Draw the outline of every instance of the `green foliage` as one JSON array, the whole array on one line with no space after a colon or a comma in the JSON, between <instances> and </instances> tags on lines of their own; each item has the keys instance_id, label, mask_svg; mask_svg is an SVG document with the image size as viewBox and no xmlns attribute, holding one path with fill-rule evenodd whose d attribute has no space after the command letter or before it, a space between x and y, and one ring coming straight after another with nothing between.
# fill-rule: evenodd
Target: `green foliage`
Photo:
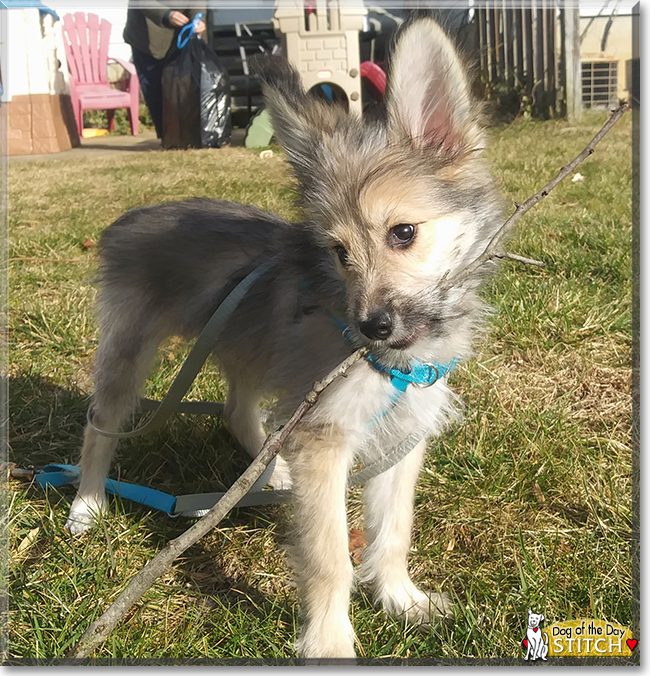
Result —
<instances>
[{"instance_id":1,"label":"green foliage","mask_svg":"<svg viewBox=\"0 0 650 676\"><path fill-rule=\"evenodd\" d=\"M573 618L602 618L628 626L632 621L630 542L631 520L630 344L631 340L631 205L630 117L625 117L579 169L583 182L567 180L521 220L509 250L548 263L544 270L506 261L484 295L494 308L488 333L472 362L455 370L449 384L466 402L465 420L433 443L418 485L411 570L419 585L447 589L457 603L454 621L422 632L375 610L365 588L354 594L352 611L362 656L459 658L520 657L528 607L545 614L548 622ZM11 460L23 466L76 461L80 447L97 338L93 308L96 249L82 247L128 207L205 195L251 203L293 219L300 217L291 200L294 189L282 154L265 159L241 147L218 150L121 154L117 158L19 163L10 166L10 317L11 363L9 368ZM216 530L187 552L144 597L94 656L109 658L170 658L289 657L298 621L297 601L284 551L288 531L286 506L234 511ZM108 607L133 573L190 524L114 499L100 528L75 540L62 530L74 491L69 486L45 494L33 486L11 482L5 488L6 582L11 601L6 621L7 657L63 657L92 620ZM220 420L177 415L162 431L120 445L112 475L177 494L217 490L232 483L247 462ZM576 124L522 120L493 133L488 154L508 212L540 188L586 145L605 118L598 114ZM164 346L146 394L162 396L187 352L187 346L173 340ZM190 398L223 399L224 384L213 364L196 379ZM350 507L350 526L362 527L360 493L354 489Z\"/></svg>"},{"instance_id":2,"label":"green foliage","mask_svg":"<svg viewBox=\"0 0 650 676\"><path fill-rule=\"evenodd\" d=\"M84 128L88 128L109 129L107 112L104 110L91 110L83 112ZM127 135L131 134L131 130L128 113L128 109L116 109L114 112L114 130L110 133L118 135ZM145 103L141 103L139 109L139 124L146 129L153 129L154 127L149 111Z\"/></svg>"},{"instance_id":3,"label":"green foliage","mask_svg":"<svg viewBox=\"0 0 650 676\"><path fill-rule=\"evenodd\" d=\"M520 115L527 119L547 119L551 117L561 116L563 103L557 100L555 110L551 110L547 107L545 108L535 96L536 87L533 87L533 94L527 94L524 86L508 84L503 82L482 81L480 94L488 103L487 108L494 120L502 120L509 121Z\"/></svg>"}]
</instances>

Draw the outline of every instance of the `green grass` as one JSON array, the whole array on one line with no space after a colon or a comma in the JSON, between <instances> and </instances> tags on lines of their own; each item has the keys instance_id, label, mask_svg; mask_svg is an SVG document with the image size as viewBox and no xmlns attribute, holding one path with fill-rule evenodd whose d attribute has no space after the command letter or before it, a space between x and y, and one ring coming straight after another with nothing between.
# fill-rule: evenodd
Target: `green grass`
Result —
<instances>
[{"instance_id":1,"label":"green grass","mask_svg":"<svg viewBox=\"0 0 650 676\"><path fill-rule=\"evenodd\" d=\"M548 262L543 270L508 261L484 293L496 311L474 361L456 370L450 382L466 403L466 420L433 444L418 485L411 569L419 584L447 589L457 602L455 622L422 632L375 611L364 588L355 592L352 611L361 656L520 658L528 607L545 614L548 623L573 618L601 618L629 626L632 622L630 543L631 533L631 120L628 114L578 170L586 178L580 183L566 181L520 222L509 250ZM299 216L291 201L293 187L282 154L264 160L246 149L122 154L115 158L23 163L10 166L10 459L22 466L77 461L92 378L92 357L98 340L93 310L96 249L82 247L127 208L168 200L207 195L247 202L291 218ZM298 620L297 601L283 549L289 537L287 506L235 511L213 532L189 550L149 592L94 656L118 658L205 658L290 657ZM7 658L62 658L146 561L189 525L115 499L101 527L78 539L68 537L62 526L75 491L68 487L46 493L14 481L7 486L5 519L9 553L6 573L10 597ZM177 417L162 431L120 445L113 475L178 494L219 489L230 484L247 464L220 420ZM541 187L586 144L605 119L593 114L580 123L518 121L493 133L489 156L508 210ZM149 395L161 396L188 349L176 341L162 348L159 367L148 385ZM190 397L223 398L224 385L214 367L207 367L193 387ZM360 493L352 492L350 526L361 527Z\"/></svg>"}]
</instances>

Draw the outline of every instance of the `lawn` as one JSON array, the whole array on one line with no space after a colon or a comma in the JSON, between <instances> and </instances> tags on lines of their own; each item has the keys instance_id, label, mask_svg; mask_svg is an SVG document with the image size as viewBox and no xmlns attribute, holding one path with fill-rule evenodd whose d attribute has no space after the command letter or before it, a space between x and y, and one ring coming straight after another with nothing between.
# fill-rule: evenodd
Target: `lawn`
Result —
<instances>
[{"instance_id":1,"label":"lawn","mask_svg":"<svg viewBox=\"0 0 650 676\"><path fill-rule=\"evenodd\" d=\"M375 611L365 588L354 592L352 611L360 655L442 659L521 657L528 608L545 613L547 623L577 618L599 618L630 627L634 621L631 563L632 502L631 435L631 116L627 114L579 169L583 181L567 180L520 222L509 251L547 262L543 269L508 261L484 292L495 312L474 360L456 369L449 382L466 402L465 421L433 443L418 484L411 570L420 585L445 588L456 601L454 622L422 632ZM10 460L23 467L77 461L92 381L92 358L98 341L94 315L96 242L102 230L129 207L206 195L250 203L294 220L300 217L292 202L294 187L281 151L266 159L243 147L218 150L122 154L112 158L20 163L9 168L10 402ZM93 657L114 659L279 658L294 656L292 643L299 620L296 595L286 561L289 506L236 510L213 532L193 547L154 585ZM4 489L7 556L5 573L9 602L4 658L62 658L146 561L191 524L112 499L109 514L94 532L72 540L63 528L74 490L68 486L45 493L32 485L11 481ZM177 415L162 431L121 444L111 476L176 494L219 490L231 484L247 463L220 419ZM492 133L489 157L508 211L541 187L584 146L606 119L604 114L590 114L581 123L517 121ZM168 342L146 390L149 396L162 396L188 349L180 342ZM224 385L215 366L208 364L189 393L190 398L223 399ZM359 491L350 497L350 527L362 528Z\"/></svg>"}]
</instances>

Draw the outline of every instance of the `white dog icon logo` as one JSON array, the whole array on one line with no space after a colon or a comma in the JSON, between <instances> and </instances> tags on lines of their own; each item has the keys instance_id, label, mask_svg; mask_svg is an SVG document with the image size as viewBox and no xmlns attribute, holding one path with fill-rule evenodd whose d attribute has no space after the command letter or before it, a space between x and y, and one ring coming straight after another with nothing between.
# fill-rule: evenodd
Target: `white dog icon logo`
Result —
<instances>
[{"instance_id":1,"label":"white dog icon logo","mask_svg":"<svg viewBox=\"0 0 650 676\"><path fill-rule=\"evenodd\" d=\"M533 613L531 609L528 609L528 624L526 636L523 642L527 649L525 660L530 660L534 661L540 658L545 661L547 660L548 650L548 634L542 631L540 627L541 622L545 619L544 615Z\"/></svg>"}]
</instances>

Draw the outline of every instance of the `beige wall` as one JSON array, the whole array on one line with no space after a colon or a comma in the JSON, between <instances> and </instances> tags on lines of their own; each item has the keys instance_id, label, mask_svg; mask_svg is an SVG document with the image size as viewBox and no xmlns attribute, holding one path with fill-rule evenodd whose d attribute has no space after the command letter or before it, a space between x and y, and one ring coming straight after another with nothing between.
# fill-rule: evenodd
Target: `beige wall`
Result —
<instances>
[{"instance_id":1,"label":"beige wall","mask_svg":"<svg viewBox=\"0 0 650 676\"><path fill-rule=\"evenodd\" d=\"M605 16L598 17L594 19L582 41L580 50L581 60L586 62L599 61L618 61L618 99L629 99L629 67L628 62L632 57L632 15L621 15L614 17L605 46L605 51L601 51L601 41L609 17ZM590 17L581 17L580 24L580 33L583 33L590 21Z\"/></svg>"}]
</instances>

